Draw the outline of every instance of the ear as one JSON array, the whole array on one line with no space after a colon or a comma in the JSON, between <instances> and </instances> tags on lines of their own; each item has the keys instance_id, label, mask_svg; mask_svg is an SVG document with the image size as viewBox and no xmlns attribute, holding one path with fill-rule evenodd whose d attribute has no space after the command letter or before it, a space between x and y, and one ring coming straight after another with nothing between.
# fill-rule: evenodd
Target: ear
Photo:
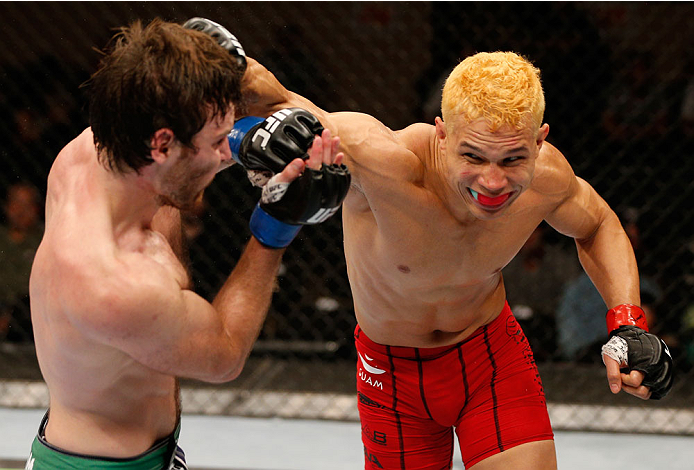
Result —
<instances>
[{"instance_id":1,"label":"ear","mask_svg":"<svg viewBox=\"0 0 694 470\"><path fill-rule=\"evenodd\" d=\"M549 132L549 125L546 123L540 127L536 139L536 144L538 148L538 152L540 150Z\"/></svg>"},{"instance_id":2,"label":"ear","mask_svg":"<svg viewBox=\"0 0 694 470\"><path fill-rule=\"evenodd\" d=\"M157 163L163 163L170 154L171 149L175 141L175 136L172 130L168 128L163 128L156 131L150 140L151 158Z\"/></svg>"},{"instance_id":3,"label":"ear","mask_svg":"<svg viewBox=\"0 0 694 470\"><path fill-rule=\"evenodd\" d=\"M441 149L444 150L445 148L445 142L447 134L446 126L444 122L438 115L435 119L436 136L439 142Z\"/></svg>"}]
</instances>

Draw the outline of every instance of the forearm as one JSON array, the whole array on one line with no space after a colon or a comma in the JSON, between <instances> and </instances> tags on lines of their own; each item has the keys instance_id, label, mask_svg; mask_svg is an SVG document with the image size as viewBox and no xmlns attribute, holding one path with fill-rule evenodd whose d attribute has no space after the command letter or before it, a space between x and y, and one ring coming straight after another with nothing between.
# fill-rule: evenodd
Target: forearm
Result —
<instances>
[{"instance_id":1,"label":"forearm","mask_svg":"<svg viewBox=\"0 0 694 470\"><path fill-rule=\"evenodd\" d=\"M290 107L299 107L312 112L320 118L325 113L309 100L285 88L272 73L254 59L248 58L248 67L245 73L242 85L242 91L244 98L244 115L265 117L280 109Z\"/></svg>"},{"instance_id":2,"label":"forearm","mask_svg":"<svg viewBox=\"0 0 694 470\"><path fill-rule=\"evenodd\" d=\"M598 290L609 309L621 304L629 304L640 305L639 277L637 265L632 246L616 215L611 210L609 215L605 218L591 237L584 239L576 239L579 258L584 269Z\"/></svg>"},{"instance_id":3,"label":"forearm","mask_svg":"<svg viewBox=\"0 0 694 470\"><path fill-rule=\"evenodd\" d=\"M278 270L284 249L270 249L261 245L256 239L252 237L233 271L213 301L213 306L221 315L236 358L237 364L234 368L234 378L240 372L261 329L269 308L275 283L275 277Z\"/></svg>"}]
</instances>

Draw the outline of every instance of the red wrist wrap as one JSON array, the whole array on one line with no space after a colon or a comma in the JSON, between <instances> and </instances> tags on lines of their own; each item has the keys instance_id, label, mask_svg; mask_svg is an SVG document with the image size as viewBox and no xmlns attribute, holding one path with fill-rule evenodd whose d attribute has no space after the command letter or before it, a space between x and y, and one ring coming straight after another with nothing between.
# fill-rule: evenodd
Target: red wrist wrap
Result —
<instances>
[{"instance_id":1,"label":"red wrist wrap","mask_svg":"<svg viewBox=\"0 0 694 470\"><path fill-rule=\"evenodd\" d=\"M621 304L609 310L606 315L606 320L608 332L610 332L624 325L633 325L642 329L647 332L648 330L645 313L641 307L629 304Z\"/></svg>"}]
</instances>

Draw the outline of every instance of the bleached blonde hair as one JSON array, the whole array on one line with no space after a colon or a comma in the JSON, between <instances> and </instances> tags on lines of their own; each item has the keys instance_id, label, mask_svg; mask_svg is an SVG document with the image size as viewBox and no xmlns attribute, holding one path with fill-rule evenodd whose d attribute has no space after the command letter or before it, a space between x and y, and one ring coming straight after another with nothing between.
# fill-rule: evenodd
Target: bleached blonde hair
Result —
<instances>
[{"instance_id":1,"label":"bleached blonde hair","mask_svg":"<svg viewBox=\"0 0 694 470\"><path fill-rule=\"evenodd\" d=\"M443 90L441 107L444 122L451 123L454 116L461 115L468 123L481 118L489 122L490 131L494 132L504 125L508 125L517 130L521 129L528 125L528 117L536 134L541 126L545 107L545 100L540 79L540 71L526 59L513 52L481 52L467 58L457 65L446 80Z\"/></svg>"}]
</instances>

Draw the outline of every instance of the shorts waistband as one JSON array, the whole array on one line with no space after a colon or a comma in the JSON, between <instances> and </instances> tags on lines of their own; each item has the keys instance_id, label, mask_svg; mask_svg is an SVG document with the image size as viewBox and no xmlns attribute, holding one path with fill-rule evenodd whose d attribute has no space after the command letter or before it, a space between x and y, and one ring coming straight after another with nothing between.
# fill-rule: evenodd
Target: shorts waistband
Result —
<instances>
[{"instance_id":1,"label":"shorts waistband","mask_svg":"<svg viewBox=\"0 0 694 470\"><path fill-rule=\"evenodd\" d=\"M469 336L463 340L454 344L430 348L424 348L400 346L391 346L373 342L357 324L354 333L355 342L360 343L367 348L375 352L394 357L406 359L434 359L443 355L465 343L472 340L482 334L485 329L493 331L501 327L505 327L506 321L508 317L513 315L507 301L499 314L493 321L486 325L480 327Z\"/></svg>"},{"instance_id":2,"label":"shorts waistband","mask_svg":"<svg viewBox=\"0 0 694 470\"><path fill-rule=\"evenodd\" d=\"M176 450L178 437L180 433L180 420L174 432L170 435L155 442L151 448L139 455L128 458L117 458L78 454L62 449L51 444L45 439L45 430L49 417L49 412L46 412L41 422L38 433L32 445L31 453L35 463L34 468L71 469L81 468L88 469L98 468L109 469L146 470L168 468Z\"/></svg>"}]
</instances>

